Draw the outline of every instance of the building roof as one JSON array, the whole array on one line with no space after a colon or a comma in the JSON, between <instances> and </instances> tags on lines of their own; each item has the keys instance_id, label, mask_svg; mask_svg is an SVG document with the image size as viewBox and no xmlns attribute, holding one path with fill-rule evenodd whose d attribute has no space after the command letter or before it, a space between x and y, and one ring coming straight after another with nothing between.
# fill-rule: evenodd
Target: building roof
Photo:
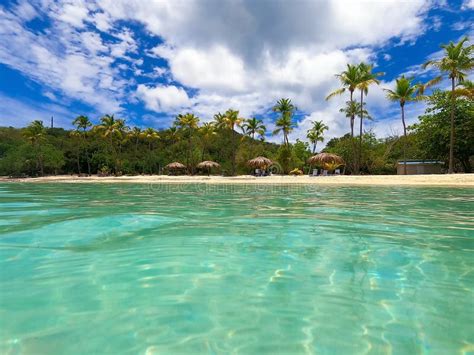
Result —
<instances>
[{"instance_id":1,"label":"building roof","mask_svg":"<svg viewBox=\"0 0 474 355\"><path fill-rule=\"evenodd\" d=\"M407 160L406 163L408 165L435 165L444 164L444 162L443 161L433 160ZM398 164L403 165L404 163L404 161L402 160L398 160L397 162Z\"/></svg>"}]
</instances>

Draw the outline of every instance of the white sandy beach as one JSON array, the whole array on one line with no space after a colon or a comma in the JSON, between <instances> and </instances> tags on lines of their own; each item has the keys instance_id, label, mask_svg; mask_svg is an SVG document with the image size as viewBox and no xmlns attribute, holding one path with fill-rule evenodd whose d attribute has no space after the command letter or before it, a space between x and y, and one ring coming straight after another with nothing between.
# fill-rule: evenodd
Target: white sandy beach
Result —
<instances>
[{"instance_id":1,"label":"white sandy beach","mask_svg":"<svg viewBox=\"0 0 474 355\"><path fill-rule=\"evenodd\" d=\"M178 184L193 183L216 184L260 184L264 185L281 184L298 184L356 186L447 186L474 187L474 174L454 174L450 175L444 174L442 175L378 175L356 176L332 176L320 177L298 176L282 176L256 177L248 175L243 175L234 177L212 176L173 176L157 175L151 176L147 175L112 177L100 177L96 176L86 177L81 177L68 175L52 176L33 178L14 178L0 177L0 182L50 183L50 182L73 183L135 183L148 184L152 183L161 184Z\"/></svg>"}]
</instances>

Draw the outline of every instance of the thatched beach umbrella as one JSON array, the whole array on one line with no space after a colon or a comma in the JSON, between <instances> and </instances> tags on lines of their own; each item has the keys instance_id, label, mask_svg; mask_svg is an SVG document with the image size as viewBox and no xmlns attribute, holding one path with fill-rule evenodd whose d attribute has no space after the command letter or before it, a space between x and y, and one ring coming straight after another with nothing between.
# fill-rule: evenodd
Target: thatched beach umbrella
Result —
<instances>
[{"instance_id":1,"label":"thatched beach umbrella","mask_svg":"<svg viewBox=\"0 0 474 355\"><path fill-rule=\"evenodd\" d=\"M260 156L258 157L257 157L248 161L248 165L253 168L257 168L264 169L268 168L273 162L269 159L265 157Z\"/></svg>"},{"instance_id":2,"label":"thatched beach umbrella","mask_svg":"<svg viewBox=\"0 0 474 355\"><path fill-rule=\"evenodd\" d=\"M165 169L168 169L170 171L177 171L181 170L186 169L186 166L181 163L177 162L173 162L165 166Z\"/></svg>"},{"instance_id":3,"label":"thatched beach umbrella","mask_svg":"<svg viewBox=\"0 0 474 355\"><path fill-rule=\"evenodd\" d=\"M212 168L220 168L220 164L216 162L212 161L203 161L197 165L197 168L201 169L205 169L208 171L208 175L210 175L210 172Z\"/></svg>"},{"instance_id":4,"label":"thatched beach umbrella","mask_svg":"<svg viewBox=\"0 0 474 355\"><path fill-rule=\"evenodd\" d=\"M341 166L345 165L345 163L343 159L339 156L335 154L327 153L320 153L318 154L313 156L308 159L308 163L311 165L319 166L324 168L326 170L334 170Z\"/></svg>"}]
</instances>

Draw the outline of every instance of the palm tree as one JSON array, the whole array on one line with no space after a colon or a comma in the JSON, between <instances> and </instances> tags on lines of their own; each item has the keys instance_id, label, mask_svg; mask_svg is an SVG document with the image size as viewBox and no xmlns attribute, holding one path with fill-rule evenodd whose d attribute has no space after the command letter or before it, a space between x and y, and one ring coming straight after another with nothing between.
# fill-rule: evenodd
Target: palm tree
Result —
<instances>
[{"instance_id":1,"label":"palm tree","mask_svg":"<svg viewBox=\"0 0 474 355\"><path fill-rule=\"evenodd\" d=\"M84 151L86 159L88 169L88 173L89 177L91 175L91 171L90 160L87 147L87 131L86 133L87 128L91 127L93 125L92 124L88 117L83 115L80 115L73 120L73 125L76 126L76 130L77 132L82 138L84 146ZM78 165L79 169L79 175L80 173L80 168Z\"/></svg>"},{"instance_id":2,"label":"palm tree","mask_svg":"<svg viewBox=\"0 0 474 355\"><path fill-rule=\"evenodd\" d=\"M119 169L120 172L121 170L121 163L120 156L122 152L122 147L125 142L126 142L126 138L129 130L129 127L125 124L125 120L123 119L117 119L115 124L116 128L115 127L116 132L118 148L118 154L117 161Z\"/></svg>"},{"instance_id":3,"label":"palm tree","mask_svg":"<svg viewBox=\"0 0 474 355\"><path fill-rule=\"evenodd\" d=\"M103 137L108 139L109 143L109 147L111 151L114 150L113 137L113 136L116 132L116 121L113 115L106 114L100 119L101 123L94 128L98 131L101 132Z\"/></svg>"},{"instance_id":4,"label":"palm tree","mask_svg":"<svg viewBox=\"0 0 474 355\"><path fill-rule=\"evenodd\" d=\"M253 148L255 139L255 135L257 134L261 137L264 137L266 130L266 128L262 120L261 120L254 117L253 118L245 120L245 121L242 125L242 130L245 136L252 138L250 155L253 156Z\"/></svg>"},{"instance_id":5,"label":"palm tree","mask_svg":"<svg viewBox=\"0 0 474 355\"><path fill-rule=\"evenodd\" d=\"M401 109L401 117L403 126L404 138L403 150L404 170L404 174L407 175L406 164L406 150L407 136L404 107L407 102L423 100L422 99L426 98L423 95L426 88L435 84L439 80L435 79L425 84L420 83L416 84L412 84L413 79L407 78L404 76L399 77L401 78L396 79L396 84L394 90L384 89L387 93L387 98L391 101L399 102Z\"/></svg>"},{"instance_id":6,"label":"palm tree","mask_svg":"<svg viewBox=\"0 0 474 355\"><path fill-rule=\"evenodd\" d=\"M85 132L87 128L91 127L92 125L92 124L87 116L81 115L80 115L73 120L73 125L75 125L77 129L81 129Z\"/></svg>"},{"instance_id":7,"label":"palm tree","mask_svg":"<svg viewBox=\"0 0 474 355\"><path fill-rule=\"evenodd\" d=\"M128 128L125 124L125 121L122 119L115 119L114 115L109 115L107 114L101 118L101 124L95 127L96 130L102 133L102 136L108 140L110 152L112 156L114 161L114 165L115 173L119 172L118 166L119 167L117 147L116 148L115 143L114 136L119 140L119 149L121 149L121 142Z\"/></svg>"},{"instance_id":8,"label":"palm tree","mask_svg":"<svg viewBox=\"0 0 474 355\"><path fill-rule=\"evenodd\" d=\"M75 148L76 156L77 172L80 177L81 174L81 164L80 160L81 156L80 142L77 145L75 141L73 143ZM70 131L70 137L79 138L77 139L81 140L82 136L82 132L78 129L77 129Z\"/></svg>"},{"instance_id":9,"label":"palm tree","mask_svg":"<svg viewBox=\"0 0 474 355\"><path fill-rule=\"evenodd\" d=\"M155 170L155 161L156 161L153 157L153 156L152 152L154 148L153 145L154 142L160 139L158 132L154 129L150 127L145 129L145 130L141 132L141 136L147 143L148 141L148 156L147 160L148 164L146 162L143 167L144 171L147 164L149 167L149 174L153 174ZM159 171L159 167L158 165L158 169Z\"/></svg>"},{"instance_id":10,"label":"palm tree","mask_svg":"<svg viewBox=\"0 0 474 355\"><path fill-rule=\"evenodd\" d=\"M27 127L24 132L24 136L30 141L35 151L37 158L37 166L40 170L40 175L43 176L44 174L44 167L42 151L42 141L45 140L46 130L43 124L43 121L35 120Z\"/></svg>"},{"instance_id":11,"label":"palm tree","mask_svg":"<svg viewBox=\"0 0 474 355\"><path fill-rule=\"evenodd\" d=\"M205 153L209 145L209 143L213 136L217 135L215 124L212 122L205 122L199 129L200 134L202 138L202 148L201 161L205 161L204 160Z\"/></svg>"},{"instance_id":12,"label":"palm tree","mask_svg":"<svg viewBox=\"0 0 474 355\"><path fill-rule=\"evenodd\" d=\"M474 99L474 82L473 82L469 80L463 80L465 81L459 83L456 85L455 96L458 97L465 97L470 99Z\"/></svg>"},{"instance_id":13,"label":"palm tree","mask_svg":"<svg viewBox=\"0 0 474 355\"><path fill-rule=\"evenodd\" d=\"M365 108L366 103L363 103L363 107L360 103L361 102L353 101L346 101L346 106L340 109L339 112L344 113L346 118L352 119L352 117L359 116L360 116L362 112L363 117L370 119L371 118L368 112Z\"/></svg>"},{"instance_id":14,"label":"palm tree","mask_svg":"<svg viewBox=\"0 0 474 355\"><path fill-rule=\"evenodd\" d=\"M219 112L220 113L215 114L214 117L214 123L216 127L216 128L221 129L226 127L225 120L225 114L223 114Z\"/></svg>"},{"instance_id":15,"label":"palm tree","mask_svg":"<svg viewBox=\"0 0 474 355\"><path fill-rule=\"evenodd\" d=\"M339 74L336 74L336 77L340 80L342 87L334 91L327 96L326 99L327 101L333 97L341 95L347 90L349 91L350 95L350 102L354 101L353 98L353 94L356 89L360 83L360 73L359 66L347 64L347 69ZM354 122L356 114L354 113L351 117L350 123L351 127L351 137L354 138Z\"/></svg>"},{"instance_id":16,"label":"palm tree","mask_svg":"<svg viewBox=\"0 0 474 355\"><path fill-rule=\"evenodd\" d=\"M308 130L307 133L307 137L313 145L312 153L315 155L317 142L323 142L324 140L323 135L325 130L328 130L329 127L322 122L324 121L312 121L313 127Z\"/></svg>"},{"instance_id":17,"label":"palm tree","mask_svg":"<svg viewBox=\"0 0 474 355\"><path fill-rule=\"evenodd\" d=\"M359 155L358 159L357 170L359 170L361 165L362 151L363 122L364 112L364 94L367 95L368 93L369 86L373 84L379 84L379 80L376 78L384 74L380 72L378 73L372 73L373 65L368 64L361 62L358 67L360 76L358 82L359 80L357 87L360 91L360 114L359 112L360 122L359 147L358 151Z\"/></svg>"},{"instance_id":18,"label":"palm tree","mask_svg":"<svg viewBox=\"0 0 474 355\"><path fill-rule=\"evenodd\" d=\"M277 128L273 131L272 135L276 135L282 132L284 137L284 142L288 148L289 142L288 135L292 132L296 125L292 120L294 113L297 109L292 103L291 99L285 98L281 98L283 99L278 100L276 105L273 107L273 111L281 113L281 117L276 120L275 124Z\"/></svg>"},{"instance_id":19,"label":"palm tree","mask_svg":"<svg viewBox=\"0 0 474 355\"><path fill-rule=\"evenodd\" d=\"M255 135L257 134L262 137L265 133L266 129L265 125L263 125L263 121L254 117L253 118L245 120L245 121L242 125L242 127L244 134L250 137L254 140L255 140Z\"/></svg>"},{"instance_id":20,"label":"palm tree","mask_svg":"<svg viewBox=\"0 0 474 355\"><path fill-rule=\"evenodd\" d=\"M135 156L137 156L138 146L140 139L143 135L143 132L141 128L137 127L133 127L130 132L129 131L128 137L134 140L134 148Z\"/></svg>"},{"instance_id":21,"label":"palm tree","mask_svg":"<svg viewBox=\"0 0 474 355\"><path fill-rule=\"evenodd\" d=\"M231 131L232 135L232 175L235 175L236 167L236 134L235 128L240 126L244 119L239 117L239 110L228 109L224 114L219 113L214 116L216 123L216 127L220 129L228 129Z\"/></svg>"},{"instance_id":22,"label":"palm tree","mask_svg":"<svg viewBox=\"0 0 474 355\"><path fill-rule=\"evenodd\" d=\"M454 173L454 143L455 139L454 135L455 131L454 128L456 99L455 92L457 83L462 83L467 76L467 72L474 68L474 57L471 55L474 49L474 45L464 46L465 43L469 41L469 37L465 37L457 43L450 42L449 44L440 46L444 49L444 57L426 62L423 66L423 68L430 66L437 68L442 72L446 72L451 80L451 123L450 138L449 161L449 173Z\"/></svg>"},{"instance_id":23,"label":"palm tree","mask_svg":"<svg viewBox=\"0 0 474 355\"><path fill-rule=\"evenodd\" d=\"M199 121L198 117L191 113L187 113L185 114L181 114L177 115L175 120L174 125L182 131L188 140L188 151L186 160L187 162L187 168L192 170L189 172L193 173L195 168L190 166L190 162L192 150L192 140L194 132L198 127Z\"/></svg>"},{"instance_id":24,"label":"palm tree","mask_svg":"<svg viewBox=\"0 0 474 355\"><path fill-rule=\"evenodd\" d=\"M146 141L148 141L149 152L151 152L153 148L153 142L160 139L160 137L158 133L155 129L148 127L150 128L146 128L142 133L143 138L144 137Z\"/></svg>"}]
</instances>

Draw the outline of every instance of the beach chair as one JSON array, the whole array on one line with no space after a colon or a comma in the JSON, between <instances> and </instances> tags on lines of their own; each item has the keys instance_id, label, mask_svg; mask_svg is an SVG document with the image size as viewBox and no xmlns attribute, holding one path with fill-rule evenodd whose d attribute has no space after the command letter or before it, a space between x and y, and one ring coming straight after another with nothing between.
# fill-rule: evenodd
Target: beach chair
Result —
<instances>
[{"instance_id":1,"label":"beach chair","mask_svg":"<svg viewBox=\"0 0 474 355\"><path fill-rule=\"evenodd\" d=\"M310 176L318 176L318 169L314 169L313 168L312 173Z\"/></svg>"},{"instance_id":2,"label":"beach chair","mask_svg":"<svg viewBox=\"0 0 474 355\"><path fill-rule=\"evenodd\" d=\"M340 175L340 169L335 169L334 174L336 175Z\"/></svg>"},{"instance_id":3,"label":"beach chair","mask_svg":"<svg viewBox=\"0 0 474 355\"><path fill-rule=\"evenodd\" d=\"M255 176L261 176L261 170L259 169L255 169Z\"/></svg>"},{"instance_id":4,"label":"beach chair","mask_svg":"<svg viewBox=\"0 0 474 355\"><path fill-rule=\"evenodd\" d=\"M323 170L322 173L323 176L328 176L328 171L327 170Z\"/></svg>"}]
</instances>

